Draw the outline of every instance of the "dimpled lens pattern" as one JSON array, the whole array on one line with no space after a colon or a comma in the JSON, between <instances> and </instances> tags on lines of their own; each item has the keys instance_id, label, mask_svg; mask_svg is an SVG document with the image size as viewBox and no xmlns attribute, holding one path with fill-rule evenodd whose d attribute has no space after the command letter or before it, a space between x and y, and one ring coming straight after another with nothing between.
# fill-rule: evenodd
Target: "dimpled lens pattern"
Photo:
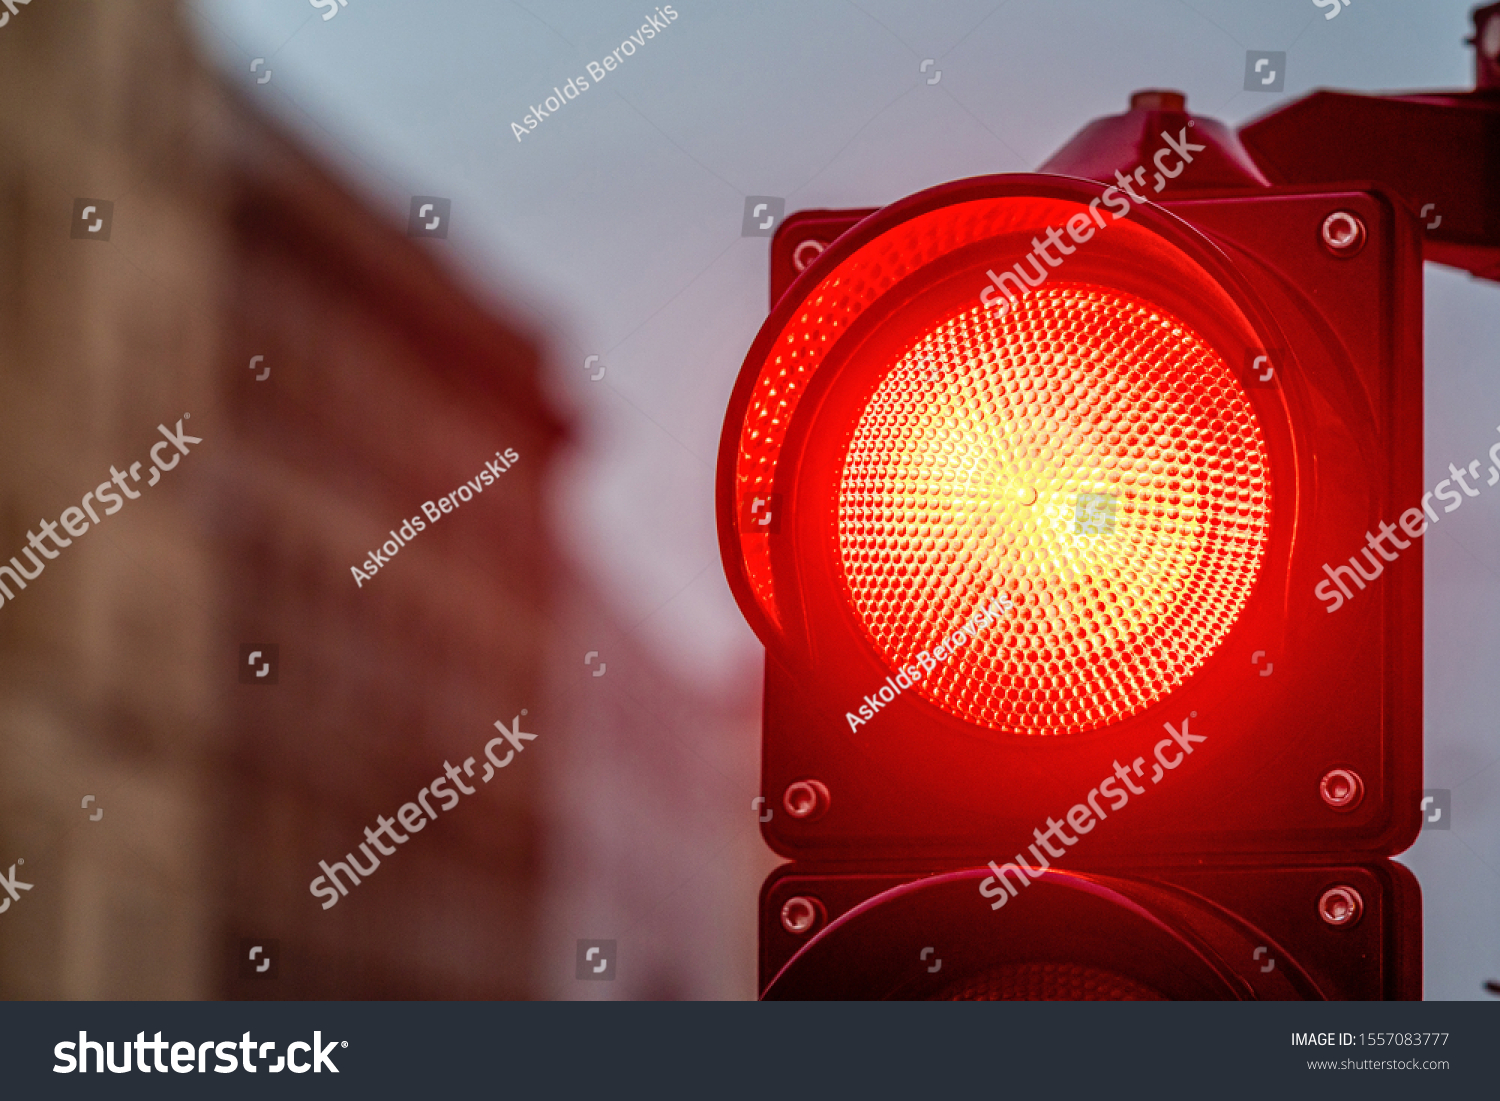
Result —
<instances>
[{"instance_id":1,"label":"dimpled lens pattern","mask_svg":"<svg viewBox=\"0 0 1500 1101\"><path fill-rule=\"evenodd\" d=\"M1047 225L1061 225L1073 214L1088 212L1086 206L1073 202L1028 196L965 202L940 208L891 227L825 276L784 325L766 359L759 364L754 387L739 434L735 472L735 498L740 501L774 491L783 442L802 397L830 350L859 316L899 282L967 244L1025 229L1028 235ZM767 619L779 627L782 617L771 559L771 541L753 530L740 532L747 581ZM1115 227L1115 233L1127 236L1146 232L1126 222Z\"/></svg>"},{"instance_id":2,"label":"dimpled lens pattern","mask_svg":"<svg viewBox=\"0 0 1500 1101\"><path fill-rule=\"evenodd\" d=\"M1222 358L1181 320L1131 294L1093 285L1059 282L1039 288L1000 320L975 305L939 323L911 346L879 383L851 436L842 475L836 537L848 598L873 645L895 669L912 664L998 594L1008 595L1016 606L938 665L918 684L922 695L952 715L1004 733L1058 735L1094 729L1129 717L1172 692L1214 651L1245 606L1265 551L1269 506L1266 447L1248 399Z\"/></svg>"},{"instance_id":3,"label":"dimpled lens pattern","mask_svg":"<svg viewBox=\"0 0 1500 1101\"><path fill-rule=\"evenodd\" d=\"M1167 999L1151 988L1119 974L1099 968L1074 964L1028 963L1007 963L954 982L928 1000L971 1001L1051 1001L1158 1001Z\"/></svg>"}]
</instances>

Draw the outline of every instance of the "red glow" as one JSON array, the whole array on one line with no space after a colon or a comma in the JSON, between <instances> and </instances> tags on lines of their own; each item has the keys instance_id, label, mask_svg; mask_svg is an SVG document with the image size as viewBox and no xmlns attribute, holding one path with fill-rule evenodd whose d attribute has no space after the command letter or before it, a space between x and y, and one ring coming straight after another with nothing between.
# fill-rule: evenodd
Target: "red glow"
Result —
<instances>
[{"instance_id":1,"label":"red glow","mask_svg":"<svg viewBox=\"0 0 1500 1101\"><path fill-rule=\"evenodd\" d=\"M774 487L778 463L791 421L811 380L836 341L860 315L903 278L955 248L1033 226L1056 223L1085 208L1076 203L1038 197L1008 197L955 204L914 217L891 228L839 264L809 292L801 307L785 324L759 368L740 429L734 475L736 500L769 493ZM779 626L781 618L768 544L751 532L741 542L747 579L765 616Z\"/></svg>"},{"instance_id":2,"label":"red glow","mask_svg":"<svg viewBox=\"0 0 1500 1101\"><path fill-rule=\"evenodd\" d=\"M1120 721L1168 695L1215 650L1246 604L1265 548L1269 513L1266 446L1247 397L1221 356L1183 321L1137 296L1098 286L1054 281L1027 298L1001 320L974 304L938 320L884 375L854 428L842 474L837 536L847 597L874 646L894 669L911 664L998 593L1009 595L1017 607L941 662L919 685L921 693L949 713L980 726L1011 733L1064 735Z\"/></svg>"}]
</instances>

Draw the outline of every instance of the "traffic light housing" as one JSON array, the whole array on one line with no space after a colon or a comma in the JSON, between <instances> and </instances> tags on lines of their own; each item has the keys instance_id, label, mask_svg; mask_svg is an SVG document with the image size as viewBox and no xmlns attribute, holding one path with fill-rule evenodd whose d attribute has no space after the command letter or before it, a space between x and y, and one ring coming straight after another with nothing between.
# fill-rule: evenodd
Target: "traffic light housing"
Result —
<instances>
[{"instance_id":1,"label":"traffic light housing","mask_svg":"<svg viewBox=\"0 0 1500 1101\"><path fill-rule=\"evenodd\" d=\"M748 355L729 407L719 461L719 523L726 570L740 606L767 648L762 788L775 812L761 828L770 847L811 867L881 866L885 875L1024 865L1054 884L1087 867L1379 862L1415 839L1421 783L1421 541L1373 535L1421 500L1421 243L1412 213L1376 184L1269 187L1227 132L1158 94L1086 130L1041 173L981 177L937 186L877 211L814 211L788 217L771 244L773 309ZM1369 926L1415 927L1394 872L1375 875ZM997 881L977 874L969 904L982 927ZM1383 995L1411 996L1411 971L1389 958ZM768 908L762 934L788 927Z\"/></svg>"},{"instance_id":2,"label":"traffic light housing","mask_svg":"<svg viewBox=\"0 0 1500 1101\"><path fill-rule=\"evenodd\" d=\"M1420 894L1412 873L1393 861L1367 863L1271 864L1230 867L1167 865L1075 872L1045 870L1027 889L1023 904L975 913L978 888L991 873L986 869L939 869L920 876L867 869L781 867L762 888L759 974L764 998L780 1000L1395 1000L1421 997Z\"/></svg>"}]
</instances>

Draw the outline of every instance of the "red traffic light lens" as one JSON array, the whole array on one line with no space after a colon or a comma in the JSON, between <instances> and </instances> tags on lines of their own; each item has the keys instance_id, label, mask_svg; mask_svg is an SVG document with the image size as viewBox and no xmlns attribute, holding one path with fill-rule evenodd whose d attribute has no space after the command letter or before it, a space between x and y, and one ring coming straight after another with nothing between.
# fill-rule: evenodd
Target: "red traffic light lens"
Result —
<instances>
[{"instance_id":1,"label":"red traffic light lens","mask_svg":"<svg viewBox=\"0 0 1500 1101\"><path fill-rule=\"evenodd\" d=\"M1269 511L1266 446L1244 391L1221 356L1183 321L1146 299L1102 286L1061 282L1044 286L1001 318L970 304L940 319L884 373L853 429L839 487L838 545L847 597L870 641L894 669L910 667L997 592L1006 594L1016 607L932 669L919 691L945 711L980 726L1013 733L1063 734L1111 724L1168 695L1216 648L1246 603L1265 548Z\"/></svg>"},{"instance_id":2,"label":"red traffic light lens","mask_svg":"<svg viewBox=\"0 0 1500 1101\"><path fill-rule=\"evenodd\" d=\"M948 184L875 213L822 253L778 303L747 358L729 415L720 459L721 533L731 583L749 620L786 665L852 702L904 669L916 695L972 728L1014 735L1071 735L1117 724L1173 694L1218 649L1247 606L1269 547L1273 480L1266 435L1241 375L1264 342L1212 246L1166 214L1144 210L1114 221L1090 205L1091 184L1048 177L996 177ZM1066 225L1077 244L1059 258L1037 250ZM1025 293L998 297L999 272ZM1014 605L994 619L983 612L999 597Z\"/></svg>"}]
</instances>

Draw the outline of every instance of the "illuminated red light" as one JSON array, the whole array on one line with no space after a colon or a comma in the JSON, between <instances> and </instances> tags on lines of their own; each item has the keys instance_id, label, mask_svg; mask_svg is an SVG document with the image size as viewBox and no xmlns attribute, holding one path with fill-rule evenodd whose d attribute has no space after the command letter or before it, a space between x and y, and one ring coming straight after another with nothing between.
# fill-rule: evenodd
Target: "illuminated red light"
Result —
<instances>
[{"instance_id":1,"label":"illuminated red light","mask_svg":"<svg viewBox=\"0 0 1500 1101\"><path fill-rule=\"evenodd\" d=\"M1073 202L1026 196L965 203L940 208L895 225L824 275L782 327L755 365L754 380L734 442L733 476L736 499L768 495L776 483L777 470L792 421L811 382L831 350L849 328L899 282L956 247L1064 218L1082 208ZM740 540L746 579L754 591L759 611L778 627L781 621L776 582L766 541L751 537Z\"/></svg>"},{"instance_id":2,"label":"illuminated red light","mask_svg":"<svg viewBox=\"0 0 1500 1101\"><path fill-rule=\"evenodd\" d=\"M1132 219L1110 222L1050 269L1031 255L1036 281L1019 300L979 296L1049 228L1090 217L1087 202L1025 193L936 205L862 234L821 257L764 330L746 364L731 468L741 603L770 646L796 648L850 676L854 703L881 678L859 687L842 649L867 648L881 675L909 668L999 596L1016 605L917 678L916 693L957 720L1001 734L1065 735L1117 724L1171 695L1218 649L1250 600L1270 539L1272 480L1266 439L1236 367L1256 332L1229 291L1180 246Z\"/></svg>"},{"instance_id":3,"label":"illuminated red light","mask_svg":"<svg viewBox=\"0 0 1500 1101\"><path fill-rule=\"evenodd\" d=\"M1217 647L1247 601L1264 551L1269 510L1265 445L1245 393L1221 357L1183 322L1145 300L1105 287L1057 282L1023 300L1001 320L975 305L938 320L881 380L853 430L840 486L838 541L848 599L874 646L895 669L913 663L996 593L1007 594L1017 607L932 670L918 690L948 713L984 727L1012 733L1059 734L1091 729L1129 716L1170 693Z\"/></svg>"}]
</instances>

